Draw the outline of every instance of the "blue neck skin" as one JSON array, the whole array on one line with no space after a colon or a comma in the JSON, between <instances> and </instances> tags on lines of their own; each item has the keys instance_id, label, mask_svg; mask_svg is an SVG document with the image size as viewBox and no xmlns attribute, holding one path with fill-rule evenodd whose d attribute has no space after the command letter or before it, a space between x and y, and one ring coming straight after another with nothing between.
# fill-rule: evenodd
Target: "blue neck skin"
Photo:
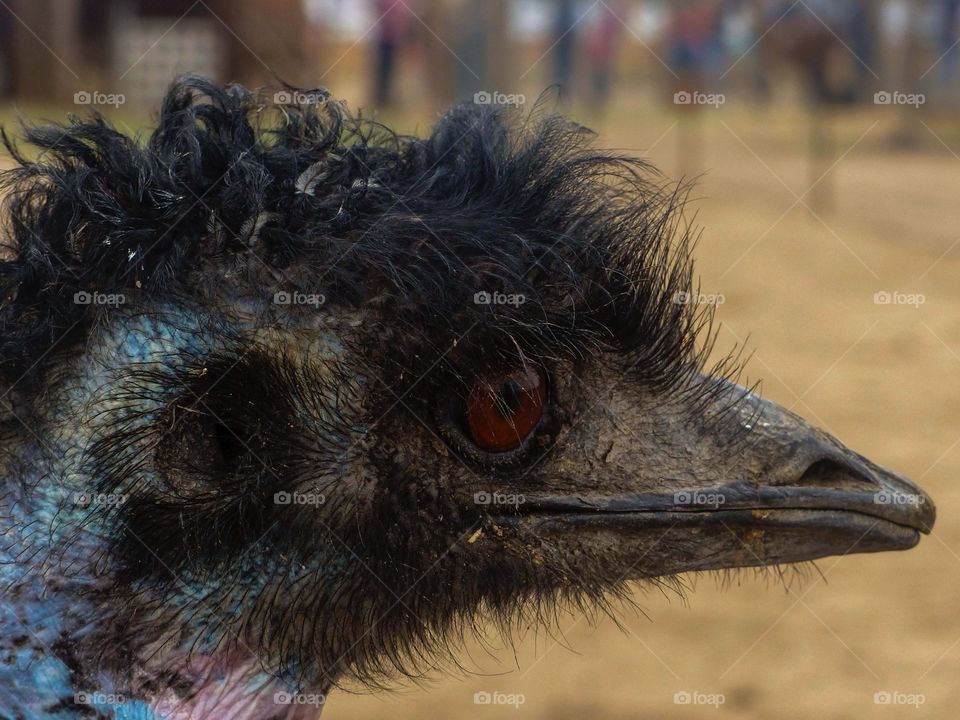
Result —
<instances>
[{"instance_id":1,"label":"blue neck skin","mask_svg":"<svg viewBox=\"0 0 960 720\"><path fill-rule=\"evenodd\" d=\"M209 686L185 700L170 689L138 694L109 672L90 666L89 640L104 629L105 620L118 610L113 604L95 600L90 591L110 583L104 575L106 543L101 518L81 499L97 486L96 479L84 474L82 461L92 432L91 424L117 410L101 405L112 374L98 357L114 365L170 362L170 348L204 351L201 329L180 317L175 325L156 315L142 315L112 331L103 331L98 340L107 351L99 353L94 348L77 361L75 371L59 375L42 418L42 427L19 433L26 443L0 446L0 465L6 480L0 509L0 709L27 720L103 717L119 720L156 720L174 718L229 717L242 708L240 718L317 717L323 696L297 694L302 688L279 682L263 670L249 651L220 656L209 627L221 625L214 611L193 613L193 627L182 627L178 644L166 646L133 670L143 673L180 666L189 675L209 678ZM204 589L200 578L182 578L182 587L168 594L166 610L176 613L178 606L194 608ZM253 580L266 575L261 567L250 567L248 593L254 597L258 590Z\"/></svg>"}]
</instances>

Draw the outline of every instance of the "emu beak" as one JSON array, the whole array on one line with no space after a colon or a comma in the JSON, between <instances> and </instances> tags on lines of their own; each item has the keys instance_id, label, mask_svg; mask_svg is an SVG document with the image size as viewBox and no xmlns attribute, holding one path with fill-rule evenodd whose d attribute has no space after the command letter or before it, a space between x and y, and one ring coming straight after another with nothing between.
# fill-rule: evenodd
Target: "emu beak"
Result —
<instances>
[{"instance_id":1,"label":"emu beak","mask_svg":"<svg viewBox=\"0 0 960 720\"><path fill-rule=\"evenodd\" d=\"M659 435L627 453L627 460L637 468L636 477L623 478L624 462L610 474L601 468L587 489L571 493L527 493L515 521L541 537L576 532L580 543L608 544L613 536L616 549L625 551L632 577L651 576L683 571L743 567L810 560L830 555L909 549L918 543L920 533L929 533L935 521L935 504L921 489L905 477L877 465L843 446L833 437L772 402L748 393L738 411L702 427L697 441L679 439L691 429L669 421L658 418ZM739 428L743 440L729 456L708 452ZM657 477L647 477L650 454L660 454Z\"/></svg>"}]
</instances>

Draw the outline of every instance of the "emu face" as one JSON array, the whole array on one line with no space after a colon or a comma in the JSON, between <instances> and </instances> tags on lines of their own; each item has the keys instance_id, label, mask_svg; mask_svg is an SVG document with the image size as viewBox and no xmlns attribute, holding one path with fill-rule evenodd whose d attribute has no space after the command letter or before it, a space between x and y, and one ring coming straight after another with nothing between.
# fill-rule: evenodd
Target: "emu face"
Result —
<instances>
[{"instance_id":1,"label":"emu face","mask_svg":"<svg viewBox=\"0 0 960 720\"><path fill-rule=\"evenodd\" d=\"M91 688L108 676L115 688L159 707L212 707L208 687L226 681L267 716L280 710L263 699L279 688L302 689L417 672L483 614L507 625L519 613L544 614L552 602L603 603L630 583L686 571L799 562L834 554L910 548L933 524L933 503L906 479L869 462L793 414L730 382L727 363L708 370L696 336L711 318L689 302L692 274L676 195L656 186L641 163L590 149L586 132L554 117L517 124L488 108L457 107L422 141L351 120L324 96L302 107L264 105L248 93L187 79L172 88L151 141L142 148L97 121L27 133L47 154L8 174L8 232L15 257L4 264L1 357L8 387L3 454L7 479L6 550L19 566L17 603L77 607L55 628L33 627L35 638L70 637L69 651L51 650L74 688Z\"/></svg>"}]
</instances>

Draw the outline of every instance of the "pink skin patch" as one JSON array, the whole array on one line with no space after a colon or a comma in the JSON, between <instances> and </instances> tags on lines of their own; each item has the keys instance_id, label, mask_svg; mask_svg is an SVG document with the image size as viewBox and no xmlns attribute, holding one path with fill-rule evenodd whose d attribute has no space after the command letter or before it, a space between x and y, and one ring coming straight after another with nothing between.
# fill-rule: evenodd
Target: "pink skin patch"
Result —
<instances>
[{"instance_id":1,"label":"pink skin patch","mask_svg":"<svg viewBox=\"0 0 960 720\"><path fill-rule=\"evenodd\" d=\"M194 688L191 692L179 692L170 688L152 701L151 706L157 717L166 720L316 720L320 717L325 697L320 691L292 693L272 677L263 672L251 659L240 656L218 657L193 654L181 657L182 663L178 668L179 678ZM170 667L169 657L164 666Z\"/></svg>"}]
</instances>

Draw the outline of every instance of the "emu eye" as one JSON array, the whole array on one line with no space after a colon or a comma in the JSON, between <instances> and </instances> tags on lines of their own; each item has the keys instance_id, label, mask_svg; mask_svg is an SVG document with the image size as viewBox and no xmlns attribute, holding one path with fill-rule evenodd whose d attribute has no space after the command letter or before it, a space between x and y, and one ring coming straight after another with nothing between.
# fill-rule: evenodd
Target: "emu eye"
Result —
<instances>
[{"instance_id":1,"label":"emu eye","mask_svg":"<svg viewBox=\"0 0 960 720\"><path fill-rule=\"evenodd\" d=\"M471 439L483 450L494 452L502 452L516 448L533 432L542 417L545 394L543 377L539 370L531 366L524 366L509 372L481 377L477 380L467 399L466 406L466 422Z\"/></svg>"}]
</instances>

